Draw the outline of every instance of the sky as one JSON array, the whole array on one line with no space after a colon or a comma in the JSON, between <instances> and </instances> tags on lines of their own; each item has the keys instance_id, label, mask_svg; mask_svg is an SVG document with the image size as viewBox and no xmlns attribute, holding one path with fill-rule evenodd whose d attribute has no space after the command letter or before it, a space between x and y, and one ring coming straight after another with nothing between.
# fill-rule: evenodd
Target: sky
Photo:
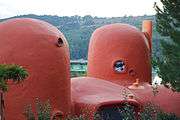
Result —
<instances>
[{"instance_id":1,"label":"sky","mask_svg":"<svg viewBox=\"0 0 180 120\"><path fill-rule=\"evenodd\" d=\"M120 17L125 15L130 16L130 15L134 16L145 15L151 15L155 14L155 12L153 8L154 2L156 2L160 4L159 0L0 0L0 19L14 16L19 15L27 14L48 15L69 16L77 15L81 16L88 15L103 17Z\"/></svg>"}]
</instances>

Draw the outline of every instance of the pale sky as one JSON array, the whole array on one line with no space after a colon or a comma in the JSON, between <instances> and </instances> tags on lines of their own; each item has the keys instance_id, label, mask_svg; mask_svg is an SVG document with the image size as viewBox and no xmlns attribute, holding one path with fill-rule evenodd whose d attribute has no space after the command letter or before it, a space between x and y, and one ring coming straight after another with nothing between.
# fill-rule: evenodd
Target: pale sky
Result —
<instances>
[{"instance_id":1,"label":"pale sky","mask_svg":"<svg viewBox=\"0 0 180 120\"><path fill-rule=\"evenodd\" d=\"M158 2L158 4L160 0L0 0L0 18L5 18L17 15L29 14L46 15L70 16L77 15L81 16L88 15L104 17L118 17L126 15L128 16L131 15L135 16L147 14L145 15L151 15L155 14L155 12L153 8L154 2Z\"/></svg>"}]
</instances>

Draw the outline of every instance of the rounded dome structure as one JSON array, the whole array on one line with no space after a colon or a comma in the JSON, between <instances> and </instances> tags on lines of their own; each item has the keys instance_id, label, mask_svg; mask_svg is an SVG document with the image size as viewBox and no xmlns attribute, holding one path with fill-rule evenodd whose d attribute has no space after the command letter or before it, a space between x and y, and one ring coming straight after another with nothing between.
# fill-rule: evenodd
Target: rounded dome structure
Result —
<instances>
[{"instance_id":1,"label":"rounded dome structure","mask_svg":"<svg viewBox=\"0 0 180 120\"><path fill-rule=\"evenodd\" d=\"M147 39L143 33L136 28L132 26L125 24L117 24L119 23L115 24L106 25L97 29L92 35L90 42L88 56L88 73L87 73L89 77L94 77L109 80L113 82L125 82L125 81L129 83L134 82L138 78L140 82L150 82L151 80L151 71L150 50L150 46Z\"/></svg>"},{"instance_id":2,"label":"rounded dome structure","mask_svg":"<svg viewBox=\"0 0 180 120\"><path fill-rule=\"evenodd\" d=\"M29 72L29 77L25 81L20 84L16 85L9 85L9 89L5 96L5 104L6 120L20 120L25 119L22 113L27 105L31 104L34 109L35 99L37 98L41 101L45 101L49 100L52 108L53 112L60 111L65 115L70 112L71 101L70 88L70 65L69 50L67 42L65 38L61 32L56 28L48 23L39 20L27 18L23 18L19 19L13 19L5 21L0 23L0 64L17 64L22 66Z\"/></svg>"}]
</instances>

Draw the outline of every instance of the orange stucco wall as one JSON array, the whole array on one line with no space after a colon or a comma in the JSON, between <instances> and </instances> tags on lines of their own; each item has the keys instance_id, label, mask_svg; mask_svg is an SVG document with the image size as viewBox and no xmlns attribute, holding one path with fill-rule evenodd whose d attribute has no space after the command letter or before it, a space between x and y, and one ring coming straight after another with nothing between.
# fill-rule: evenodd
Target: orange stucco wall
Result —
<instances>
[{"instance_id":1,"label":"orange stucco wall","mask_svg":"<svg viewBox=\"0 0 180 120\"><path fill-rule=\"evenodd\" d=\"M21 120L25 119L22 113L23 113L25 106L31 104L35 107L35 99L38 98L43 102L49 100L53 111L61 110L65 114L70 112L71 99L70 88L70 65L69 50L67 42L65 38L62 33L58 31L58 29L51 25L45 22L38 20L25 18L23 19L14 19L10 20L0 23L0 64L17 64L23 66L29 72L29 77L25 81L20 84L16 85L10 85L9 89L7 93L5 93L5 111L7 120ZM61 38L64 44L60 47L57 47L58 39Z\"/></svg>"},{"instance_id":2,"label":"orange stucco wall","mask_svg":"<svg viewBox=\"0 0 180 120\"><path fill-rule=\"evenodd\" d=\"M136 77L137 78L143 82L151 82L151 71L150 50L150 46L147 39L141 31L134 27L126 24L109 24L111 25L106 25L97 29L92 35L90 42L88 56L88 68L87 75L90 77L95 77L108 80L114 82L120 82L122 83L126 81L129 83L135 82ZM117 60L122 60L125 64L125 68L123 72L122 73L118 73L114 70L113 66L116 61L119 61Z\"/></svg>"}]
</instances>

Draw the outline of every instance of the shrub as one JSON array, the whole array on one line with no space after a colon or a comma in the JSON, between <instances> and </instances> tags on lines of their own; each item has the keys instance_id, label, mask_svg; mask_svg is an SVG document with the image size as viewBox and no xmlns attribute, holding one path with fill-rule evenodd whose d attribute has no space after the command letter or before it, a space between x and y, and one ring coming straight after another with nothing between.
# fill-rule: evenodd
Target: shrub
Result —
<instances>
[{"instance_id":1,"label":"shrub","mask_svg":"<svg viewBox=\"0 0 180 120\"><path fill-rule=\"evenodd\" d=\"M159 107L151 103L146 103L148 104L145 104L143 109L138 115L140 120L180 120L175 114L171 113L166 113L162 111ZM43 103L37 99L36 101L36 105L37 119L40 120L50 120L51 118L51 107L49 101L47 101L44 103ZM127 103L126 103L122 106L124 107L118 107L118 110L122 118L122 120L136 120L136 114L134 110L136 108L132 106ZM36 120L35 115L32 110L32 106L31 105L27 105L29 106L26 106L24 114L27 120ZM68 116L65 120L89 120L88 118L83 115L79 115L81 116ZM99 112L96 112L94 116L94 120L102 120L101 116L103 115ZM59 120L63 120L62 118L59 118ZM108 120L112 120L110 117ZM118 118L116 119L118 120Z\"/></svg>"},{"instance_id":2,"label":"shrub","mask_svg":"<svg viewBox=\"0 0 180 120\"><path fill-rule=\"evenodd\" d=\"M47 101L44 103L43 103L38 99L36 99L36 111L38 120L50 120L51 116L51 107L49 101ZM32 110L32 106L30 105L26 106L25 109L24 114L27 120L35 120L35 115Z\"/></svg>"}]
</instances>

